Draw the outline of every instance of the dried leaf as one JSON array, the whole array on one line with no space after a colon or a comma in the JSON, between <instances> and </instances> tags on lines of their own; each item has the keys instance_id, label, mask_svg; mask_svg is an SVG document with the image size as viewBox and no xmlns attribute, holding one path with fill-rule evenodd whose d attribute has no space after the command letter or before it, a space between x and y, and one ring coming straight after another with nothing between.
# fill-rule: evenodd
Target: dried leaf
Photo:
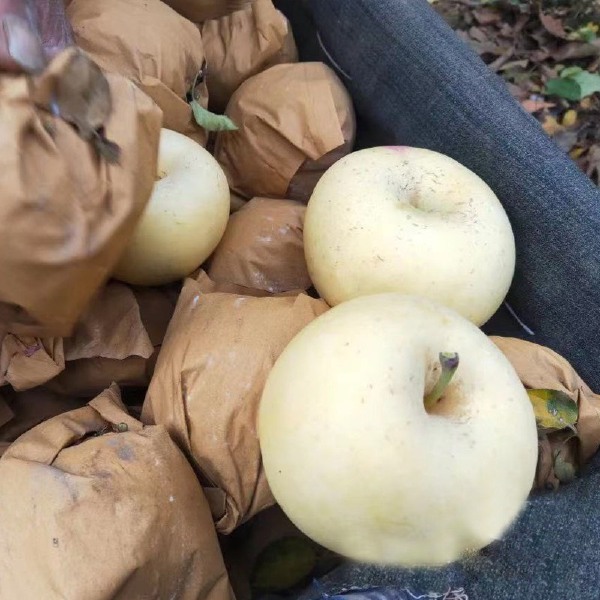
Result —
<instances>
[{"instance_id":1,"label":"dried leaf","mask_svg":"<svg viewBox=\"0 0 600 600\"><path fill-rule=\"evenodd\" d=\"M526 111L530 113L534 113L543 110L547 108L552 108L557 105L554 103L546 101L542 99L533 98L535 99L527 99L522 101L521 105Z\"/></svg>"},{"instance_id":2,"label":"dried leaf","mask_svg":"<svg viewBox=\"0 0 600 600\"><path fill-rule=\"evenodd\" d=\"M112 110L112 100L107 80L98 66L82 52L76 52L69 62L63 76L57 80L54 96L55 109L60 117L76 126L84 139L91 140L94 132L105 124Z\"/></svg>"},{"instance_id":3,"label":"dried leaf","mask_svg":"<svg viewBox=\"0 0 600 600\"><path fill-rule=\"evenodd\" d=\"M600 40L596 40L591 43L572 42L563 45L553 53L553 58L558 61L577 59L591 57L600 55Z\"/></svg>"},{"instance_id":4,"label":"dried leaf","mask_svg":"<svg viewBox=\"0 0 600 600\"><path fill-rule=\"evenodd\" d=\"M576 124L578 117L576 110L571 109L567 111L564 115L562 119L562 125L565 127L571 127Z\"/></svg>"},{"instance_id":5,"label":"dried leaf","mask_svg":"<svg viewBox=\"0 0 600 600\"><path fill-rule=\"evenodd\" d=\"M553 136L563 129L561 125L560 125L555 117L548 115L542 124L542 127L548 135Z\"/></svg>"},{"instance_id":6,"label":"dried leaf","mask_svg":"<svg viewBox=\"0 0 600 600\"><path fill-rule=\"evenodd\" d=\"M527 391L534 410L536 421L539 428L557 430L573 427L577 421L578 417L578 410L577 403L569 396L565 393L558 390L544 389L529 389Z\"/></svg>"},{"instance_id":7,"label":"dried leaf","mask_svg":"<svg viewBox=\"0 0 600 600\"><path fill-rule=\"evenodd\" d=\"M582 156L586 151L586 149L582 147L574 147L569 153L570 157L574 160L576 160Z\"/></svg>"},{"instance_id":8,"label":"dried leaf","mask_svg":"<svg viewBox=\"0 0 600 600\"><path fill-rule=\"evenodd\" d=\"M99 155L109 164L119 164L121 155L121 150L119 146L105 137L103 132L95 132L92 138L92 142Z\"/></svg>"},{"instance_id":9,"label":"dried leaf","mask_svg":"<svg viewBox=\"0 0 600 600\"><path fill-rule=\"evenodd\" d=\"M484 8L473 11L473 15L479 24L483 25L487 25L493 23L499 22L502 17L499 11L495 9L491 8Z\"/></svg>"},{"instance_id":10,"label":"dried leaf","mask_svg":"<svg viewBox=\"0 0 600 600\"><path fill-rule=\"evenodd\" d=\"M558 38L565 39L567 38L567 33L564 28L563 24L561 20L550 15L540 12L539 17L540 21L546 30L547 31Z\"/></svg>"}]
</instances>

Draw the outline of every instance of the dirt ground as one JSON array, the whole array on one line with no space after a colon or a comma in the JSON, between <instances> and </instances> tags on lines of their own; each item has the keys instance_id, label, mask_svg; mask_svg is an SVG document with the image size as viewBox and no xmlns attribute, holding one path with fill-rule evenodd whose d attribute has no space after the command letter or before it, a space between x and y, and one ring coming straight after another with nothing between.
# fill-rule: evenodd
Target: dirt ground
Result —
<instances>
[{"instance_id":1,"label":"dirt ground","mask_svg":"<svg viewBox=\"0 0 600 600\"><path fill-rule=\"evenodd\" d=\"M578 164L596 183L600 183L600 0L429 0L433 6L457 32L506 83L514 97L541 122L544 129Z\"/></svg>"}]
</instances>

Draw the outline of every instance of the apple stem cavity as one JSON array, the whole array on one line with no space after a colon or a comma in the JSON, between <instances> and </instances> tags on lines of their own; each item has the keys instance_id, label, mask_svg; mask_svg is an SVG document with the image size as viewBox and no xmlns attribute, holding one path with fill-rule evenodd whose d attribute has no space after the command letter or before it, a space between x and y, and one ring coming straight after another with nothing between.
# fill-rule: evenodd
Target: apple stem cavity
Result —
<instances>
[{"instance_id":1,"label":"apple stem cavity","mask_svg":"<svg viewBox=\"0 0 600 600\"><path fill-rule=\"evenodd\" d=\"M426 410L431 409L438 401L442 396L453 377L459 365L459 355L455 352L440 352L439 359L442 369L438 380L432 390L425 396L424 403Z\"/></svg>"}]
</instances>

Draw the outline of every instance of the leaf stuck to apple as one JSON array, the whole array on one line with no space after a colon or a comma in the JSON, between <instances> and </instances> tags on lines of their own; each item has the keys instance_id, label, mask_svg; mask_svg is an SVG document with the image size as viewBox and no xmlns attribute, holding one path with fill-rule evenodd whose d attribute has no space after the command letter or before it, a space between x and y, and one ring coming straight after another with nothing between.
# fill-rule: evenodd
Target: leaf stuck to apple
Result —
<instances>
[{"instance_id":1,"label":"leaf stuck to apple","mask_svg":"<svg viewBox=\"0 0 600 600\"><path fill-rule=\"evenodd\" d=\"M440 376L433 389L426 396L424 400L425 407L428 411L434 406L443 395L446 389L453 377L459 365L459 355L455 352L441 352L439 355L439 359L441 367L441 371Z\"/></svg>"}]
</instances>

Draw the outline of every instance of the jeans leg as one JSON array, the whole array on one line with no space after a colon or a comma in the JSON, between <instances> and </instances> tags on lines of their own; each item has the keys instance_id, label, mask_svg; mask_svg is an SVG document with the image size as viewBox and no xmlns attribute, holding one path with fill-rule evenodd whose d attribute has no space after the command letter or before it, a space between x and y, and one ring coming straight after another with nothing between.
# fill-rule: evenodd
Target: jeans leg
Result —
<instances>
[{"instance_id":1,"label":"jeans leg","mask_svg":"<svg viewBox=\"0 0 600 600\"><path fill-rule=\"evenodd\" d=\"M438 16L424 0L281 0L281 8L300 23L297 36L304 60L322 58L321 46L351 92L368 144L395 143L429 148L450 155L482 177L501 199L513 226L517 245L517 269L508 300L515 312L536 335L527 339L549 346L568 358L591 388L600 391L600 369L595 367L600 355L600 191L545 134L537 122L513 100L501 79L489 70L479 58ZM308 19L312 19L319 37L315 36Z\"/></svg>"}]
</instances>

